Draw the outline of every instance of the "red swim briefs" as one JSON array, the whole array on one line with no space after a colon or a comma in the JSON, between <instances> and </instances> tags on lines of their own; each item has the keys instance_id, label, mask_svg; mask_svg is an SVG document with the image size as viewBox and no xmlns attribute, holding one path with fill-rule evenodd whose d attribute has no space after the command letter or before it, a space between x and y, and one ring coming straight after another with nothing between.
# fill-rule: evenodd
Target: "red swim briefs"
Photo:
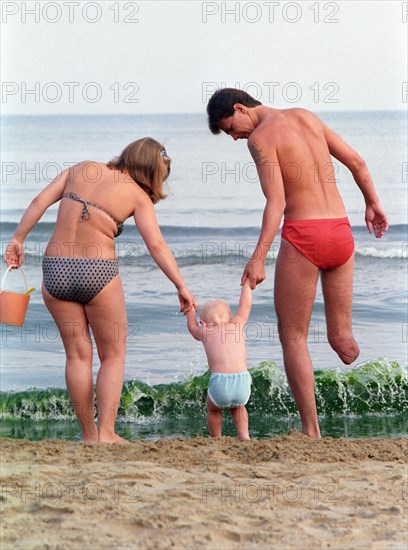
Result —
<instances>
[{"instance_id":1,"label":"red swim briefs","mask_svg":"<svg viewBox=\"0 0 408 550\"><path fill-rule=\"evenodd\" d=\"M354 249L354 241L348 218L321 219L291 220L285 220L282 228L281 237L289 242L301 253L320 269L324 270L337 268L344 264L352 256Z\"/></svg>"}]
</instances>

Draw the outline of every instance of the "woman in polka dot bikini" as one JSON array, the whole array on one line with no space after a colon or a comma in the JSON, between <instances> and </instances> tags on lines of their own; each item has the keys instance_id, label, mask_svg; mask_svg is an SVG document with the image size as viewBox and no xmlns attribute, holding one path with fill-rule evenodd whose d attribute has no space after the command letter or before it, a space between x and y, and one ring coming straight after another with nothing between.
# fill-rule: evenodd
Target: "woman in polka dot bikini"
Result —
<instances>
[{"instance_id":1,"label":"woman in polka dot bikini","mask_svg":"<svg viewBox=\"0 0 408 550\"><path fill-rule=\"evenodd\" d=\"M133 215L138 230L155 262L176 287L180 303L180 311L185 313L195 306L195 300L185 283L174 258L160 231L153 205L164 198L163 185L169 175L171 161L162 145L151 138L143 138L128 145L120 156L107 164L89 161L82 162L63 172L33 200L24 214L7 248L4 260L9 265L20 267L24 259L24 240L49 206L61 200L56 225L43 257L43 298L60 331L66 354L66 383L77 416L82 428L83 442L113 443L126 441L115 434L115 423L124 377L127 317L122 282L119 275L114 240L123 230L123 221ZM96 382L96 397L98 408L98 427L93 420L94 400L90 327L93 333L101 363ZM117 330L112 330L113 319Z\"/></svg>"}]
</instances>

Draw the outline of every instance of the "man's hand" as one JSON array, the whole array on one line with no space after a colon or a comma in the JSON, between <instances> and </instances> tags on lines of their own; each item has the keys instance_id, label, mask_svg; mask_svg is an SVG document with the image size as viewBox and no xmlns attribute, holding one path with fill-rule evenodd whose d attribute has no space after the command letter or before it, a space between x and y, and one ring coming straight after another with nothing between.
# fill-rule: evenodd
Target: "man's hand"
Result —
<instances>
[{"instance_id":1,"label":"man's hand","mask_svg":"<svg viewBox=\"0 0 408 550\"><path fill-rule=\"evenodd\" d=\"M388 229L388 223L387 218L380 204L371 204L366 206L365 219L367 228L371 234L374 229L375 238L381 238Z\"/></svg>"},{"instance_id":2,"label":"man's hand","mask_svg":"<svg viewBox=\"0 0 408 550\"><path fill-rule=\"evenodd\" d=\"M250 260L247 264L244 270L243 274L241 278L241 286L247 282L253 291L256 287L256 286L264 281L266 277L264 263L259 260Z\"/></svg>"}]
</instances>

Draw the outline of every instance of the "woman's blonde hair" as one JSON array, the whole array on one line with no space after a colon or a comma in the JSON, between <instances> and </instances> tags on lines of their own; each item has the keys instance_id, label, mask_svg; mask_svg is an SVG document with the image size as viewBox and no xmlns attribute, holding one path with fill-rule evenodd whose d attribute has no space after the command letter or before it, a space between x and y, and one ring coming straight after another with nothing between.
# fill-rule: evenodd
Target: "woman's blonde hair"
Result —
<instances>
[{"instance_id":1,"label":"woman's blonde hair","mask_svg":"<svg viewBox=\"0 0 408 550\"><path fill-rule=\"evenodd\" d=\"M163 183L169 177L170 171L171 160L163 146L152 138L147 137L135 141L129 144L123 151L120 156L108 162L107 166L112 169L126 170L135 182L147 193L154 204L167 197L163 192Z\"/></svg>"}]
</instances>

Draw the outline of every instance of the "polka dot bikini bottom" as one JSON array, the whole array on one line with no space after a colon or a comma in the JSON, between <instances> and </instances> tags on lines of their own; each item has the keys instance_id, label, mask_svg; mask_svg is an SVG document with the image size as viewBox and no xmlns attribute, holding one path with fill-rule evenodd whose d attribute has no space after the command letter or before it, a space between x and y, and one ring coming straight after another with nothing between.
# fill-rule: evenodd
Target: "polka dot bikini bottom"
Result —
<instances>
[{"instance_id":1,"label":"polka dot bikini bottom","mask_svg":"<svg viewBox=\"0 0 408 550\"><path fill-rule=\"evenodd\" d=\"M118 260L91 259L59 257L55 256L44 256L42 264L43 272L43 280L46 290L55 298L60 300L77 302L86 304L90 302L118 273Z\"/></svg>"}]
</instances>

